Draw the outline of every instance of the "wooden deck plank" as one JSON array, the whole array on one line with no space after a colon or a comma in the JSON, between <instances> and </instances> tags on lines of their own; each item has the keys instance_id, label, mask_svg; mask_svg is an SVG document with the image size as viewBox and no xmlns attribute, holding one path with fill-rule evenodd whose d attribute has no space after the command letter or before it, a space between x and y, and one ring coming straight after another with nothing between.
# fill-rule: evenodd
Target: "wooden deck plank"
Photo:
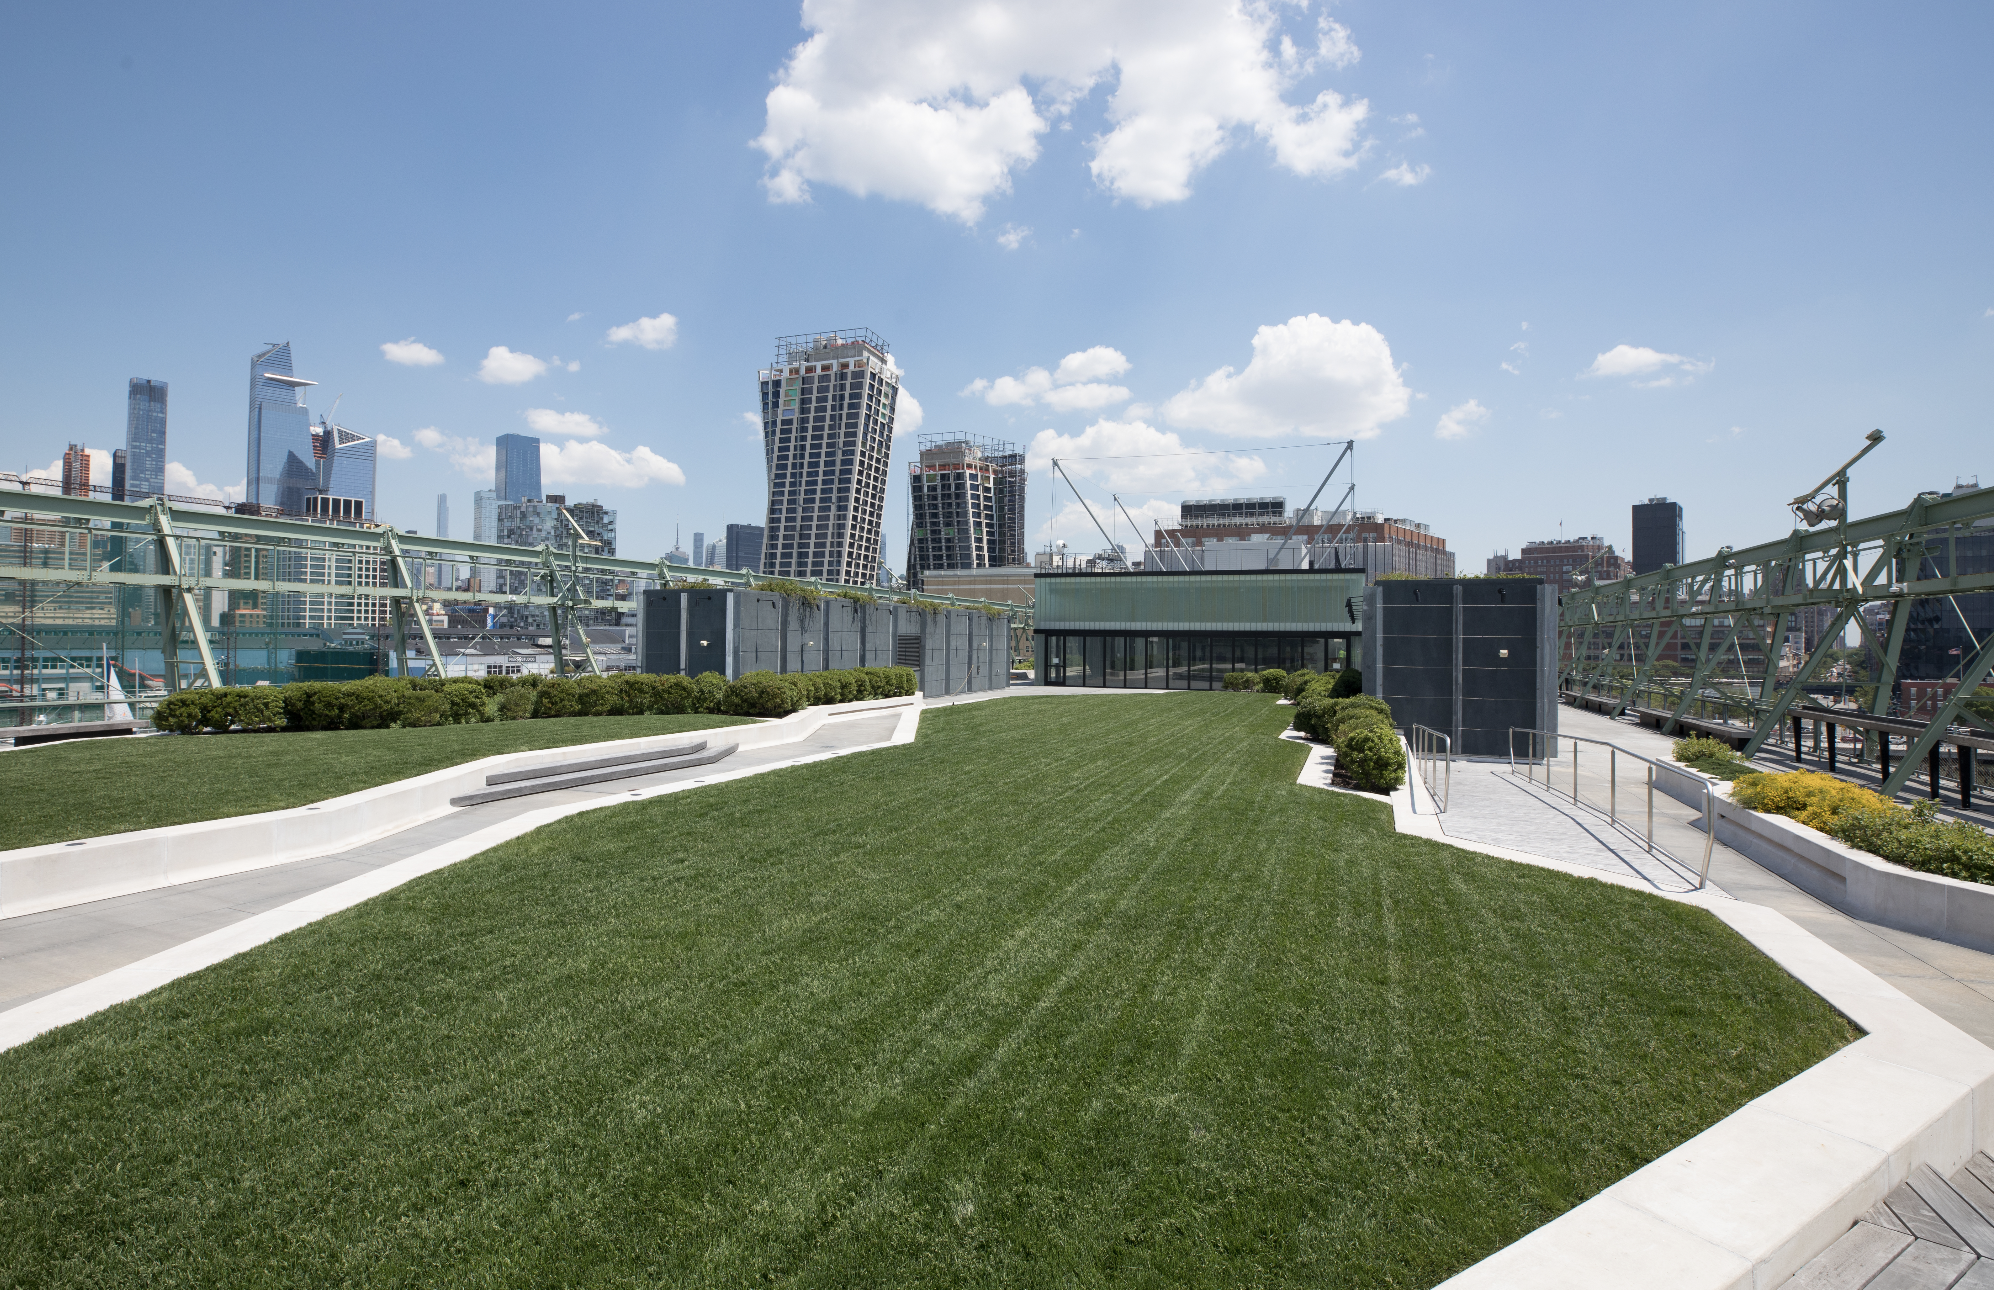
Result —
<instances>
[{"instance_id":1,"label":"wooden deck plank","mask_svg":"<svg viewBox=\"0 0 1994 1290\"><path fill-rule=\"evenodd\" d=\"M1906 1183L1901 1184L1886 1197L1886 1204L1919 1240L1964 1251L1968 1249L1967 1243Z\"/></svg>"},{"instance_id":2,"label":"wooden deck plank","mask_svg":"<svg viewBox=\"0 0 1994 1290\"><path fill-rule=\"evenodd\" d=\"M1861 1290L1914 1242L1909 1233L1858 1221L1851 1230L1796 1273L1785 1285L1785 1290Z\"/></svg>"},{"instance_id":3,"label":"wooden deck plank","mask_svg":"<svg viewBox=\"0 0 1994 1290\"><path fill-rule=\"evenodd\" d=\"M1949 1180L1952 1188L1985 1219L1994 1222L1994 1190L1964 1167Z\"/></svg>"},{"instance_id":4,"label":"wooden deck plank","mask_svg":"<svg viewBox=\"0 0 1994 1290\"><path fill-rule=\"evenodd\" d=\"M1913 1234L1908 1226L1882 1201L1878 1201L1860 1216L1857 1221L1874 1225L1903 1233L1908 1236Z\"/></svg>"},{"instance_id":5,"label":"wooden deck plank","mask_svg":"<svg viewBox=\"0 0 1994 1290\"><path fill-rule=\"evenodd\" d=\"M1994 1290L1994 1260L1982 1258L1960 1279L1950 1290Z\"/></svg>"},{"instance_id":6,"label":"wooden deck plank","mask_svg":"<svg viewBox=\"0 0 1994 1290\"><path fill-rule=\"evenodd\" d=\"M1979 1152L1968 1162L1964 1170L1989 1188L1994 1190L1994 1158L1990 1158L1985 1152Z\"/></svg>"},{"instance_id":7,"label":"wooden deck plank","mask_svg":"<svg viewBox=\"0 0 1994 1290\"><path fill-rule=\"evenodd\" d=\"M1958 1236L1964 1239L1969 1249L1981 1257L1994 1257L1994 1225L1963 1199L1930 1165L1919 1165L1912 1172L1908 1184Z\"/></svg>"},{"instance_id":8,"label":"wooden deck plank","mask_svg":"<svg viewBox=\"0 0 1994 1290\"><path fill-rule=\"evenodd\" d=\"M1970 1252L1924 1240L1917 1240L1869 1283L1865 1290L1949 1290L1978 1260Z\"/></svg>"}]
</instances>

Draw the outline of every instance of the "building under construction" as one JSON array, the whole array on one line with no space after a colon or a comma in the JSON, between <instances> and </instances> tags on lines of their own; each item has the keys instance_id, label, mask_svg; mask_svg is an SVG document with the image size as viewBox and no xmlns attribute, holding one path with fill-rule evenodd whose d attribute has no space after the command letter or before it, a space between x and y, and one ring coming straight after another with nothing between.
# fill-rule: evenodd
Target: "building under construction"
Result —
<instances>
[{"instance_id":1,"label":"building under construction","mask_svg":"<svg viewBox=\"0 0 1994 1290\"><path fill-rule=\"evenodd\" d=\"M1028 563L1024 533L1027 471L1023 454L1015 444L976 436L923 435L917 462L909 464L911 512L906 576L910 587L921 588L927 572L1024 566Z\"/></svg>"},{"instance_id":2,"label":"building under construction","mask_svg":"<svg viewBox=\"0 0 1994 1290\"><path fill-rule=\"evenodd\" d=\"M1288 513L1284 497L1242 499L1188 500L1181 505L1178 526L1153 531L1149 566L1162 571L1248 571L1258 569L1337 569L1363 572L1367 584L1384 574L1450 578L1455 572L1455 556L1427 524L1371 511L1300 509Z\"/></svg>"}]
</instances>

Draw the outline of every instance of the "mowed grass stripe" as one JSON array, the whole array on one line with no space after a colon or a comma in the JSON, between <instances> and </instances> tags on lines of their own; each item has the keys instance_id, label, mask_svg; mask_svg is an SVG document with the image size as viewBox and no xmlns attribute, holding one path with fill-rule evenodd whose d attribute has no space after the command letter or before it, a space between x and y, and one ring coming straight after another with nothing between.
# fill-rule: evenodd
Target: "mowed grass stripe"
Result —
<instances>
[{"instance_id":1,"label":"mowed grass stripe","mask_svg":"<svg viewBox=\"0 0 1994 1290\"><path fill-rule=\"evenodd\" d=\"M577 815L0 1058L0 1285L156 1283L891 1284L1428 1285L1536 1226L1848 1041L1848 1023L1700 910L1395 834L1384 805L1295 785L1302 750L1274 738L1286 715L1265 696L1197 695L1007 700L928 711L917 743Z\"/></svg>"}]
</instances>

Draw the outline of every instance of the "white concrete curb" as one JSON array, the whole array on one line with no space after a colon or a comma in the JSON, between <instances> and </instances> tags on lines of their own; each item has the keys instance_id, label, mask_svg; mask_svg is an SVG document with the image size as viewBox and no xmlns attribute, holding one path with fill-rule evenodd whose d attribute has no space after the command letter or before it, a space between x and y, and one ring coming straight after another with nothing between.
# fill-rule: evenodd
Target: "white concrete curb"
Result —
<instances>
[{"instance_id":1,"label":"white concrete curb","mask_svg":"<svg viewBox=\"0 0 1994 1290\"><path fill-rule=\"evenodd\" d=\"M789 722L808 730L779 739L763 738L761 746L793 742L832 720L895 707L904 709L892 735L886 741L798 757L743 769L717 771L697 779L604 795L599 799L532 810L217 930L138 961L0 1013L0 1052L22 1044L45 1032L132 999L310 923L570 815L914 741L923 701L916 696L815 708L757 727L728 728L742 730L776 730Z\"/></svg>"},{"instance_id":2,"label":"white concrete curb","mask_svg":"<svg viewBox=\"0 0 1994 1290\"><path fill-rule=\"evenodd\" d=\"M1848 1230L1860 1214L1926 1163L1947 1177L1994 1140L1994 1053L1776 911L1715 892L1667 893L1617 875L1444 836L1433 813L1416 811L1417 771L1408 757L1408 782L1390 796L1396 828L1457 847L1628 887L1646 895L1705 908L1866 1031L1866 1035L1564 1214L1443 1283L1452 1290L1594 1290L1602 1286L1690 1290L1773 1290ZM1298 782L1327 787L1328 749L1309 743L1310 755Z\"/></svg>"},{"instance_id":3,"label":"white concrete curb","mask_svg":"<svg viewBox=\"0 0 1994 1290\"><path fill-rule=\"evenodd\" d=\"M659 735L498 755L364 790L308 806L0 852L0 918L34 913L337 853L383 838L451 812L450 798L483 788L486 774L527 765L554 765L625 751L640 752L700 737L723 738L746 749L792 742L812 736L828 718L919 704L919 695L808 708L782 719L703 732ZM283 735L237 736L281 740Z\"/></svg>"}]
</instances>

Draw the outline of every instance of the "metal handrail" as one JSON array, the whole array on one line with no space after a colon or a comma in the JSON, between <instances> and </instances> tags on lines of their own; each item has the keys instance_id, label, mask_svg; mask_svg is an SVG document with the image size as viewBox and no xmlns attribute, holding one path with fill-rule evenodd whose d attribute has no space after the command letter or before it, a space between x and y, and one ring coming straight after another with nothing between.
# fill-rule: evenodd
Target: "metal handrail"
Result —
<instances>
[{"instance_id":1,"label":"metal handrail","mask_svg":"<svg viewBox=\"0 0 1994 1290\"><path fill-rule=\"evenodd\" d=\"M1657 850L1653 837L1655 778L1657 769L1673 769L1656 760L1620 747L1608 741L1519 727L1509 727L1510 773L1514 776L1517 764L1514 736L1519 732L1531 736L1531 743L1524 762L1527 780L1535 784L1534 770L1540 761L1545 770L1544 788L1553 792L1550 761L1556 757L1556 739L1566 739L1572 742L1572 777L1569 795L1575 804L1605 815L1613 825L1642 840L1651 854ZM1644 836L1619 819L1617 808L1617 763L1621 754L1648 765L1646 780L1646 828ZM1602 746L1609 750L1609 802L1606 811L1580 798L1578 777L1579 747L1582 742ZM1695 777L1704 788L1704 824L1705 842L1698 884L1699 891L1706 886L1714 844L1716 817L1714 785L1706 777ZM1539 739L1550 740L1541 759L1538 755Z\"/></svg>"},{"instance_id":2,"label":"metal handrail","mask_svg":"<svg viewBox=\"0 0 1994 1290\"><path fill-rule=\"evenodd\" d=\"M1407 727L1408 740L1415 764L1428 791L1429 798L1437 803L1436 813L1446 813L1451 789L1451 740L1448 735L1414 723ZM1440 784L1437 790L1435 785L1436 763L1440 765Z\"/></svg>"}]
</instances>

